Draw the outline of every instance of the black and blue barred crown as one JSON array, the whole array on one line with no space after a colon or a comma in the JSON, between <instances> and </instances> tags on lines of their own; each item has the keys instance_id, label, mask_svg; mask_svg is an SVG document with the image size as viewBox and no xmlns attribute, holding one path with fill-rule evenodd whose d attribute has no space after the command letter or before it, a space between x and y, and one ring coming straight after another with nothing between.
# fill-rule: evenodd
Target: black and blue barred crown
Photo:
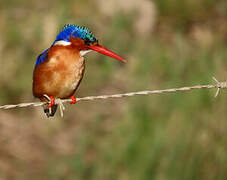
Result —
<instances>
[{"instance_id":1,"label":"black and blue barred crown","mask_svg":"<svg viewBox=\"0 0 227 180\"><path fill-rule=\"evenodd\" d=\"M98 40L93 36L93 35L91 31L87 28L86 27L82 27L75 25L70 24L66 24L63 28L63 30L58 34L56 40L54 41L58 41L62 40L66 41L70 41L70 38L71 36L80 38L84 40L86 41L84 42L94 42Z\"/></svg>"}]
</instances>

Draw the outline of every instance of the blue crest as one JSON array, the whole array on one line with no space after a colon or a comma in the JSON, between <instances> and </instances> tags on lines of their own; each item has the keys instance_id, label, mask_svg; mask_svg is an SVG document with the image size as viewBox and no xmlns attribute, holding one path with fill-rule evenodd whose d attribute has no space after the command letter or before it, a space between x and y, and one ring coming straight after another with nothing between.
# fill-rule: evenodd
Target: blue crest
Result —
<instances>
[{"instance_id":1,"label":"blue crest","mask_svg":"<svg viewBox=\"0 0 227 180\"><path fill-rule=\"evenodd\" d=\"M80 38L87 41L92 42L97 41L97 40L93 35L92 33L88 28L84 27L77 26L75 25L68 24L64 26L62 31L58 34L56 40L54 41L58 41L62 40L70 42L69 41L71 36Z\"/></svg>"}]
</instances>

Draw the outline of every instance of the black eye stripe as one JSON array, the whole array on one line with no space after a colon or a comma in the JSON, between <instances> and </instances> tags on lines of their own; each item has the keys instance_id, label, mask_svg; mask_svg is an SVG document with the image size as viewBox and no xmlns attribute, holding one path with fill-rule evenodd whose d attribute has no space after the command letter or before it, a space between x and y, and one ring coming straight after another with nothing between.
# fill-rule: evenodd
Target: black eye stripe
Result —
<instances>
[{"instance_id":1,"label":"black eye stripe","mask_svg":"<svg viewBox=\"0 0 227 180\"><path fill-rule=\"evenodd\" d=\"M89 45L91 42L87 37L84 41L85 41L85 44Z\"/></svg>"},{"instance_id":2,"label":"black eye stripe","mask_svg":"<svg viewBox=\"0 0 227 180\"><path fill-rule=\"evenodd\" d=\"M86 39L84 39L85 44L87 45L91 45L91 43L97 42L98 44L98 40L95 39L94 41L90 41L87 37Z\"/></svg>"}]
</instances>

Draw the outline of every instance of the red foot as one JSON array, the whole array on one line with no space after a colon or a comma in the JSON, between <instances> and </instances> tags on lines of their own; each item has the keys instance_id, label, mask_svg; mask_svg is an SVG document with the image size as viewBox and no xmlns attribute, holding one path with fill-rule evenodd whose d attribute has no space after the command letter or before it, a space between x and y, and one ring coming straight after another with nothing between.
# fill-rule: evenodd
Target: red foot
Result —
<instances>
[{"instance_id":1,"label":"red foot","mask_svg":"<svg viewBox=\"0 0 227 180\"><path fill-rule=\"evenodd\" d=\"M69 103L72 104L76 104L77 100L75 96L71 96L70 99L73 100Z\"/></svg>"},{"instance_id":2,"label":"red foot","mask_svg":"<svg viewBox=\"0 0 227 180\"><path fill-rule=\"evenodd\" d=\"M55 105L55 98L53 96L49 96L50 100L50 105L49 103L48 108L50 108Z\"/></svg>"}]
</instances>

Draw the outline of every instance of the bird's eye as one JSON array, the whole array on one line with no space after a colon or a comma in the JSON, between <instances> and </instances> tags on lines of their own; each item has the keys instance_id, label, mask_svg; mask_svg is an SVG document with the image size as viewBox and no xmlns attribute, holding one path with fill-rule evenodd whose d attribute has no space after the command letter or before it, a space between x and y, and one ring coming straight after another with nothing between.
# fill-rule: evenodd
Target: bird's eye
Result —
<instances>
[{"instance_id":1,"label":"bird's eye","mask_svg":"<svg viewBox=\"0 0 227 180\"><path fill-rule=\"evenodd\" d=\"M86 45L89 45L91 42L87 37L84 41Z\"/></svg>"}]
</instances>

